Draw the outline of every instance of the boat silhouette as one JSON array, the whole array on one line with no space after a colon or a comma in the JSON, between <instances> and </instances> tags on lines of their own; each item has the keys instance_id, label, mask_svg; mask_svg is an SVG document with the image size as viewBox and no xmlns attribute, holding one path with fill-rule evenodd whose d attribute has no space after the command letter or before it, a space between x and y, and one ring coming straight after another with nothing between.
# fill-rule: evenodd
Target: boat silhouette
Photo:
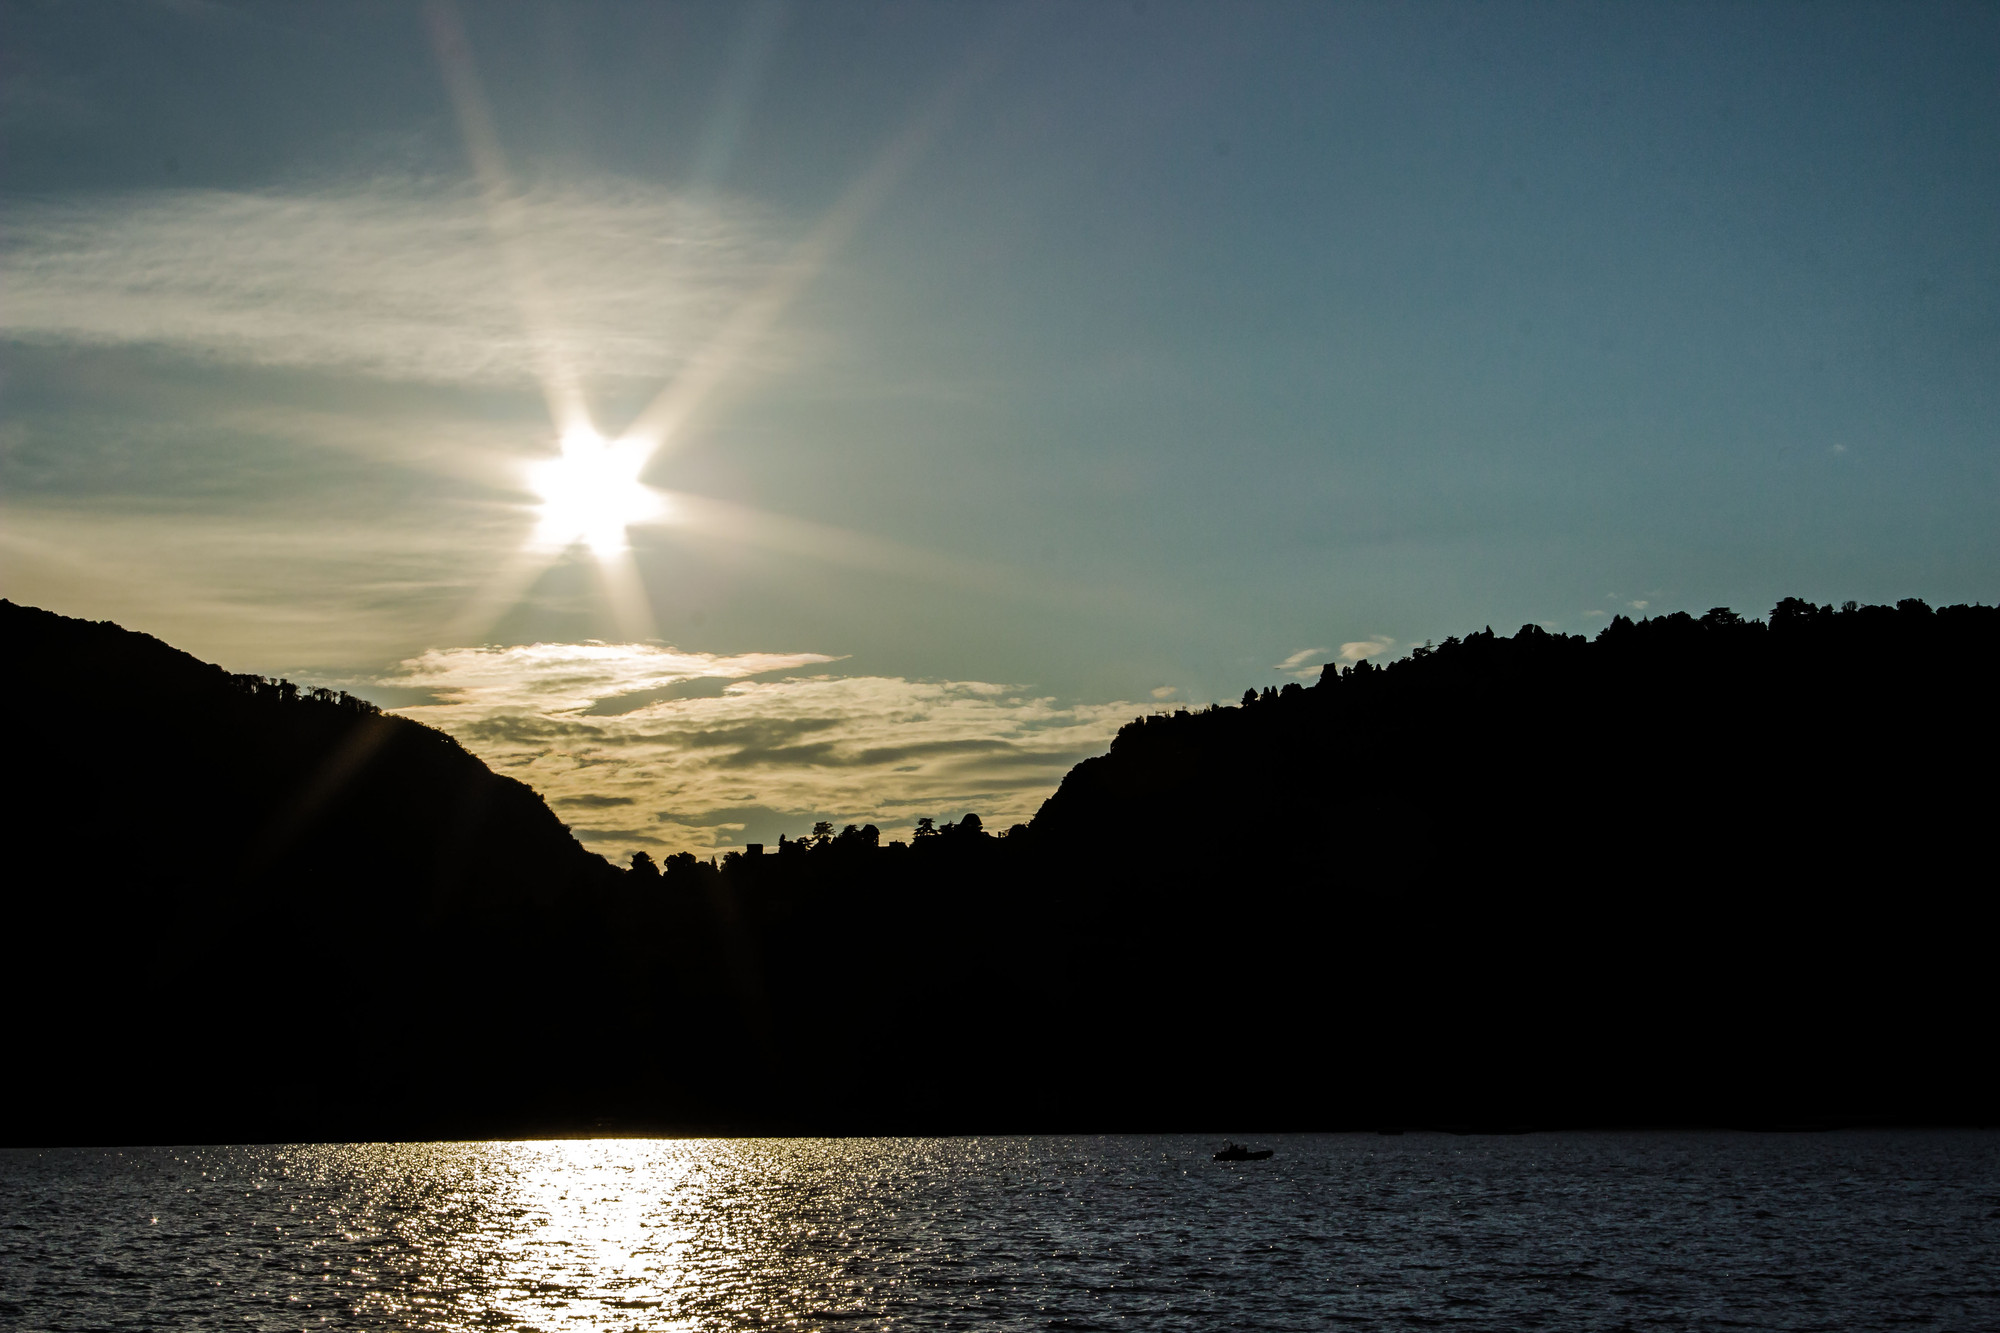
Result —
<instances>
[{"instance_id":1,"label":"boat silhouette","mask_svg":"<svg viewBox=\"0 0 2000 1333\"><path fill-rule=\"evenodd\" d=\"M1231 1162L1264 1160L1273 1157L1273 1150L1267 1149L1253 1150L1226 1140L1223 1149L1213 1154L1213 1160Z\"/></svg>"}]
</instances>

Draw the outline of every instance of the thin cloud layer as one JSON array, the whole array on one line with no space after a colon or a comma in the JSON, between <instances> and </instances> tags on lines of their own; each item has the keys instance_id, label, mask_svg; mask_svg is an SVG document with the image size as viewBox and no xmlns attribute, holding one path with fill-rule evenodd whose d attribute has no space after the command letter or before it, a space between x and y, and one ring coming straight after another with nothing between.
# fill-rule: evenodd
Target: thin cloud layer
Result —
<instances>
[{"instance_id":1,"label":"thin cloud layer","mask_svg":"<svg viewBox=\"0 0 2000 1333\"><path fill-rule=\"evenodd\" d=\"M1291 654L1272 668L1277 671L1304 680L1317 679L1329 649L1322 647L1301 649Z\"/></svg>"},{"instance_id":2,"label":"thin cloud layer","mask_svg":"<svg viewBox=\"0 0 2000 1333\"><path fill-rule=\"evenodd\" d=\"M1339 655L1340 660L1349 663L1359 662L1367 658L1388 652L1394 645L1396 641L1388 636L1377 635L1368 640L1342 643Z\"/></svg>"},{"instance_id":3,"label":"thin cloud layer","mask_svg":"<svg viewBox=\"0 0 2000 1333\"><path fill-rule=\"evenodd\" d=\"M1029 819L1072 764L1105 748L1116 729L1142 709L1133 704L1067 705L992 683L799 674L765 682L750 678L835 660L820 654L707 655L648 645L542 644L519 648L434 651L412 659L382 685L427 690L438 702L398 710L449 732L495 767L535 785L590 847L620 860L634 850L711 852L786 833L803 834L815 820L877 824L887 836L906 836L918 817L954 818L971 809L997 828ZM605 702L697 679L729 679L721 693L657 699L615 713L603 710Z\"/></svg>"},{"instance_id":4,"label":"thin cloud layer","mask_svg":"<svg viewBox=\"0 0 2000 1333\"><path fill-rule=\"evenodd\" d=\"M517 646L434 649L403 663L401 672L382 683L400 688L429 691L440 704L466 706L487 710L528 710L553 716L578 712L618 697L655 690L699 678L735 679L833 662L835 657L812 653L719 655L687 652L648 644L544 643Z\"/></svg>"},{"instance_id":5,"label":"thin cloud layer","mask_svg":"<svg viewBox=\"0 0 2000 1333\"><path fill-rule=\"evenodd\" d=\"M483 205L467 188L377 181L366 186L310 192L188 190L18 204L9 208L2 250L8 299L0 306L0 335L20 340L100 345L159 345L189 355L248 365L357 372L381 378L446 383L519 383L533 375L550 338L557 353L597 377L658 377L674 371L761 277L772 251L767 228L743 206L630 183L529 192L520 199L521 239L549 295L550 328L529 332L511 292Z\"/></svg>"}]
</instances>

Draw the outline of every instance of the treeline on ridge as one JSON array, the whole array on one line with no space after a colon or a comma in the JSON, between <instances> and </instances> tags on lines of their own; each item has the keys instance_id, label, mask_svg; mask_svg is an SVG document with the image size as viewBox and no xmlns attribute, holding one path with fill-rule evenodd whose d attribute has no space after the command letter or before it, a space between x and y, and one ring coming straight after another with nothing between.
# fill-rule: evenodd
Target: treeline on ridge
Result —
<instances>
[{"instance_id":1,"label":"treeline on ridge","mask_svg":"<svg viewBox=\"0 0 2000 1333\"><path fill-rule=\"evenodd\" d=\"M1366 661L1226 706L1139 718L1068 776L1031 823L994 836L972 814L887 845L872 828L823 826L756 856L675 857L614 872L556 830L530 856L461 864L482 839L555 824L540 802L453 841L440 812L505 779L406 791L429 843L369 845L368 806L331 804L277 863L244 870L264 817L209 820L199 874L160 856L54 870L66 906L40 914L30 985L65 1035L36 1047L57 1096L11 1126L201 1125L316 1137L704 1127L836 1132L1657 1123L1754 1124L1993 1119L1997 1107L1978 1036L1997 1015L1984 959L1994 917L1983 833L1994 796L1991 676L2000 609L1822 606L1787 599L1761 622L1723 611L1610 622L1592 641L1538 629L1452 638L1380 668ZM176 1112L106 1113L133 1084L172 1089ZM294 702L327 720L320 766L369 716ZM86 1069L65 1055L85 1029L106 1034Z\"/></svg>"},{"instance_id":2,"label":"treeline on ridge","mask_svg":"<svg viewBox=\"0 0 2000 1333\"><path fill-rule=\"evenodd\" d=\"M1969 1058L1967 1021L1996 1011L1980 957L1994 918L1981 830L1995 797L1989 679L2000 643L2000 608L1822 605L1787 598L1763 621L1729 612L1611 620L1593 640L1526 627L1449 639L1382 667L1363 661L1226 706L1135 718L1101 756L1077 765L1031 823L993 837L973 815L902 845L866 827L821 828L761 856L669 857L660 900L727 904L744 1012L756 1014L772 1062L826 1093L814 1114L865 1126L891 1104L917 1123L954 1123L968 1106L1006 1109L1025 1123L1063 1123L1069 1107L1099 1108L1104 1123L1195 1123L1250 1106L1286 1123L1784 1123L1990 1117L1997 1109L1984 1063ZM995 1042L1039 1071L1021 1083L984 1086ZM858 1019L849 1048L819 1027L830 994ZM859 1056L891 1032L897 1055ZM628 876L651 887L656 871L642 860Z\"/></svg>"}]
</instances>

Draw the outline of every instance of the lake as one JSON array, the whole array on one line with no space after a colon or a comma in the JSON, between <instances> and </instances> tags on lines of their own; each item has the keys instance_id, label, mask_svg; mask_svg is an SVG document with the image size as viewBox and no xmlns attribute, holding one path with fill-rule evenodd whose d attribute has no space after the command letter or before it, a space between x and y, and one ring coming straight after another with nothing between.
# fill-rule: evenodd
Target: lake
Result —
<instances>
[{"instance_id":1,"label":"lake","mask_svg":"<svg viewBox=\"0 0 2000 1333\"><path fill-rule=\"evenodd\" d=\"M0 1325L37 1330L129 1329L722 1330L783 1328L1716 1329L2000 1328L2000 1134L1972 1131L1808 1133L1565 1133L1505 1137L1276 1135L1253 1139L1276 1157L1243 1165L1211 1162L1219 1136L1101 1136L933 1139L597 1140L431 1144L16 1150L0 1154Z\"/></svg>"}]
</instances>

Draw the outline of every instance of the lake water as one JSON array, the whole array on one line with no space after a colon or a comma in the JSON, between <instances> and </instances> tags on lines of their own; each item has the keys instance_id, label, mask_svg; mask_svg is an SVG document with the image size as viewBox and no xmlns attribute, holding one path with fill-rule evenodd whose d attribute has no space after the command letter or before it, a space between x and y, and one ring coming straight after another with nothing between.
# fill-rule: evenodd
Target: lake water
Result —
<instances>
[{"instance_id":1,"label":"lake water","mask_svg":"<svg viewBox=\"0 0 2000 1333\"><path fill-rule=\"evenodd\" d=\"M1272 1161L1232 1165L1209 1161L1216 1140L1169 1136L868 1140L633 1140L100 1150L13 1150L0 1156L0 1326L39 1330L165 1329L714 1330L785 1328L1480 1329L2000 1329L2000 1135L1975 1132L1862 1132L1808 1135L1666 1134L1271 1136Z\"/></svg>"}]
</instances>

